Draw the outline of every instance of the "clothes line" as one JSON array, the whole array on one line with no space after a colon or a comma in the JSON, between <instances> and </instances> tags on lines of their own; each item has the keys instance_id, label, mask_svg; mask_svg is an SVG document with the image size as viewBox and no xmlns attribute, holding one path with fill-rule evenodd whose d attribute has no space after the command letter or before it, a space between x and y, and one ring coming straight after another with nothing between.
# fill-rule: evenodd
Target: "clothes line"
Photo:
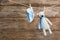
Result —
<instances>
[{"instance_id":1,"label":"clothes line","mask_svg":"<svg viewBox=\"0 0 60 40\"><path fill-rule=\"evenodd\" d=\"M29 5L22 3L15 2L11 0L9 0L9 2L16 3L21 5L25 7L29 7Z\"/></svg>"}]
</instances>

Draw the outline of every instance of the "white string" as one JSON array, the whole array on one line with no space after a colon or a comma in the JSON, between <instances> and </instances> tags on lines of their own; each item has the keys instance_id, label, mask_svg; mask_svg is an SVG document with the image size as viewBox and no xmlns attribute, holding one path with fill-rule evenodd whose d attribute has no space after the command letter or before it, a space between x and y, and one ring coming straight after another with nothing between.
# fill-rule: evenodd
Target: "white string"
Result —
<instances>
[{"instance_id":1,"label":"white string","mask_svg":"<svg viewBox=\"0 0 60 40\"><path fill-rule=\"evenodd\" d=\"M11 0L9 0L10 2L15 3L22 5L26 7L28 7L28 5L21 3L15 2Z\"/></svg>"}]
</instances>

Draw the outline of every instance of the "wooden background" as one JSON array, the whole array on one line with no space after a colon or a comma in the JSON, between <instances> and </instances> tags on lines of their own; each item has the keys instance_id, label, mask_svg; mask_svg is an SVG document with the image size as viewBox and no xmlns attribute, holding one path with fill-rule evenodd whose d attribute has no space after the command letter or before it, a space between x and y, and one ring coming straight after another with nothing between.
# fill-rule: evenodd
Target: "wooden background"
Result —
<instances>
[{"instance_id":1,"label":"wooden background","mask_svg":"<svg viewBox=\"0 0 60 40\"><path fill-rule=\"evenodd\" d=\"M60 40L60 0L10 0L12 1L6 0L0 0L0 40ZM37 14L38 11L39 13L39 10L43 10L44 5L46 7L45 11L46 9L46 14L45 12L46 16L47 17L52 21L53 25L52 24L51 28L53 32L53 34L51 35L45 36L47 37L43 36L43 33L41 32L40 31L38 28L39 17L35 14ZM34 21L33 22L29 24L26 20L26 7L25 7L22 5L20 4L24 4L28 5L28 3L31 3L33 8L34 8L35 16Z\"/></svg>"}]
</instances>

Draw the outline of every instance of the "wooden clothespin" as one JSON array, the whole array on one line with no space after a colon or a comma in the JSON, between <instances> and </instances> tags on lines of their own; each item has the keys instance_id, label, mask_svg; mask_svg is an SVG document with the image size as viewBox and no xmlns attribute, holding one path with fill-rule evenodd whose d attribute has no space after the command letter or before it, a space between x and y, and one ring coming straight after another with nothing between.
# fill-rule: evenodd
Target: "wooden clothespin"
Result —
<instances>
[{"instance_id":1,"label":"wooden clothespin","mask_svg":"<svg viewBox=\"0 0 60 40\"><path fill-rule=\"evenodd\" d=\"M44 7L44 15L45 13L45 5Z\"/></svg>"},{"instance_id":2,"label":"wooden clothespin","mask_svg":"<svg viewBox=\"0 0 60 40\"><path fill-rule=\"evenodd\" d=\"M45 13L46 9L44 5L43 12L43 13L45 17Z\"/></svg>"},{"instance_id":3,"label":"wooden clothespin","mask_svg":"<svg viewBox=\"0 0 60 40\"><path fill-rule=\"evenodd\" d=\"M30 9L31 8L31 4L29 4Z\"/></svg>"}]
</instances>

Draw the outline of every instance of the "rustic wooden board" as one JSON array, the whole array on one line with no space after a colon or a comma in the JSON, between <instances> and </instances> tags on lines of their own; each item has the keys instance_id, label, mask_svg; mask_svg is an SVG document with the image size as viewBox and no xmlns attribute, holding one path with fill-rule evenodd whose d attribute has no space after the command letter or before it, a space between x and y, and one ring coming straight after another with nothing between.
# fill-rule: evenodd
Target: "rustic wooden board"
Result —
<instances>
[{"instance_id":1,"label":"rustic wooden board","mask_svg":"<svg viewBox=\"0 0 60 40\"><path fill-rule=\"evenodd\" d=\"M0 0L0 40L60 40L60 0L10 0L12 1L6 0ZM46 10L45 8L46 12L45 13L48 18L49 16L49 18L53 24L51 27L51 28L53 32L53 34L49 36L49 34L47 37L43 36L43 32L39 32L41 31L38 29L39 18L36 14L40 11L38 10L43 10L43 7L46 6ZM25 7L21 4L24 4L29 5L27 4L31 3L34 10L35 16L34 21L32 23L28 23L26 19L26 11L27 7Z\"/></svg>"},{"instance_id":2,"label":"rustic wooden board","mask_svg":"<svg viewBox=\"0 0 60 40\"><path fill-rule=\"evenodd\" d=\"M26 7L14 6L0 6L0 17L18 17L23 18L21 17L26 17L26 10L27 8ZM56 7L46 7L45 11L46 9L45 14L47 17L60 17L60 7L58 6ZM37 17L37 13L41 10L43 10L43 7L33 7L35 15L35 17Z\"/></svg>"},{"instance_id":3,"label":"rustic wooden board","mask_svg":"<svg viewBox=\"0 0 60 40\"><path fill-rule=\"evenodd\" d=\"M2 29L7 28L15 28L20 29L18 28L22 29L35 29L37 27L34 28L34 26L37 26L33 23L35 22L33 22L29 24L26 19L27 18L1 18L0 23L1 25L0 26ZM37 25L37 22L39 20L34 20Z\"/></svg>"},{"instance_id":4,"label":"rustic wooden board","mask_svg":"<svg viewBox=\"0 0 60 40\"><path fill-rule=\"evenodd\" d=\"M9 28L7 29L11 28L20 29L33 30L38 29L39 18L35 18L33 22L32 23L28 23L26 19L27 18L0 18L0 29L5 29ZM51 21L53 25L52 24L51 29L55 31L56 29L56 31L60 31L60 18L49 18Z\"/></svg>"},{"instance_id":5,"label":"rustic wooden board","mask_svg":"<svg viewBox=\"0 0 60 40\"><path fill-rule=\"evenodd\" d=\"M43 37L43 32L41 32L38 30L23 30L11 29L0 29L0 40L60 40L60 32L58 31L53 31L53 34L51 35L47 34L49 35L45 37L44 35Z\"/></svg>"},{"instance_id":6,"label":"rustic wooden board","mask_svg":"<svg viewBox=\"0 0 60 40\"><path fill-rule=\"evenodd\" d=\"M35 0L37 1L33 0L2 0L0 1L1 5L9 5L14 3L21 4L26 4L30 3L35 5L38 6L41 4L51 5L55 4L53 5L60 5L60 0Z\"/></svg>"},{"instance_id":7,"label":"rustic wooden board","mask_svg":"<svg viewBox=\"0 0 60 40\"><path fill-rule=\"evenodd\" d=\"M1 16L0 14L0 18L26 18L26 13L16 12L0 12ZM25 15L25 16L24 17L24 15Z\"/></svg>"}]
</instances>

